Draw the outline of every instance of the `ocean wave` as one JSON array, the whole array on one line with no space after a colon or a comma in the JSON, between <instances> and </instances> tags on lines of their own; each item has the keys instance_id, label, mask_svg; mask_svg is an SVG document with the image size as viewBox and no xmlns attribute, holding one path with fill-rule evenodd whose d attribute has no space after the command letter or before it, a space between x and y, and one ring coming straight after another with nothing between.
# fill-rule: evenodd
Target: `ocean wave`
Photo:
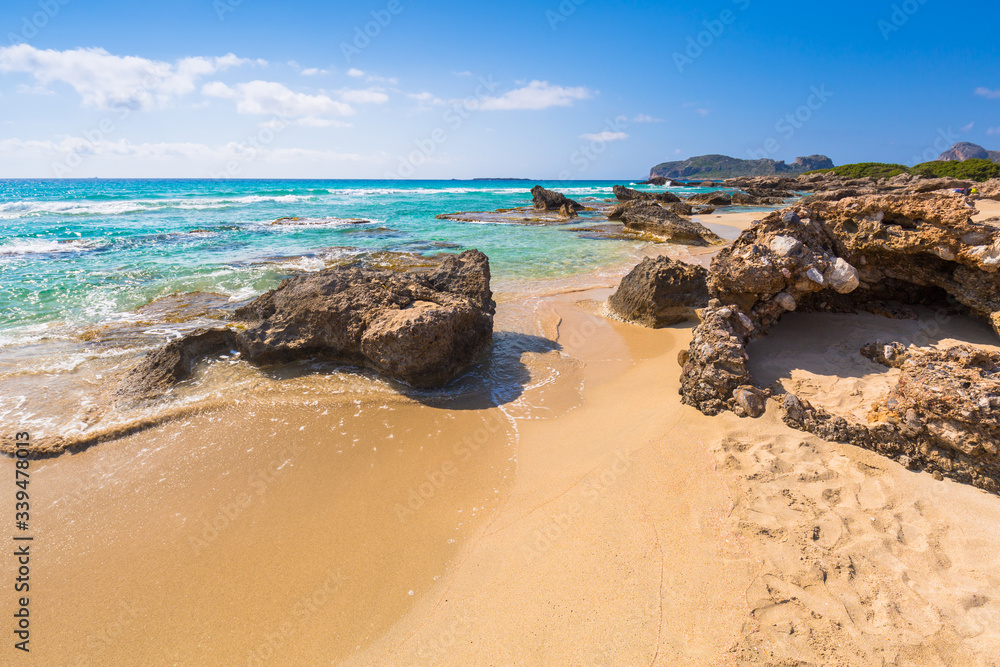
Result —
<instances>
[{"instance_id":1,"label":"ocean wave","mask_svg":"<svg viewBox=\"0 0 1000 667\"><path fill-rule=\"evenodd\" d=\"M102 246L96 246L88 242L79 240L66 240L18 239L0 245L0 257L15 257L31 255L53 255L85 252L97 249Z\"/></svg>"},{"instance_id":2,"label":"ocean wave","mask_svg":"<svg viewBox=\"0 0 1000 667\"><path fill-rule=\"evenodd\" d=\"M75 216L108 216L155 212L174 209L187 210L199 210L228 209L234 206L264 203L296 203L316 199L312 196L287 194L273 196L251 195L239 197L191 199L186 200L170 199L83 200L59 201L14 201L0 204L0 219L11 219L44 215Z\"/></svg>"}]
</instances>

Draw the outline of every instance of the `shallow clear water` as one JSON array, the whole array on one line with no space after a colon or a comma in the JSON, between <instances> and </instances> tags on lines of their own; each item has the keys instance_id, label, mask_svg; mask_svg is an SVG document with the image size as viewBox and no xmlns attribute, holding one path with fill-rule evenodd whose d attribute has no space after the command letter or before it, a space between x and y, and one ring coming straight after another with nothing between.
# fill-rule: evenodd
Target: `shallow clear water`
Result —
<instances>
[{"instance_id":1,"label":"shallow clear water","mask_svg":"<svg viewBox=\"0 0 1000 667\"><path fill-rule=\"evenodd\" d=\"M435 219L436 214L531 205L530 182L474 181L160 180L0 180L0 345L24 342L26 336L59 323L75 326L125 319L128 313L156 298L180 292L217 292L239 301L257 295L292 273L321 269L330 261L372 251L401 251L425 254L477 248L489 255L496 280L564 277L620 263L637 244L630 242L582 239L560 226L481 224ZM611 197L612 182L541 183L581 200ZM281 217L300 217L298 224L270 224ZM363 226L335 220L348 218L371 221Z\"/></svg>"},{"instance_id":2,"label":"shallow clear water","mask_svg":"<svg viewBox=\"0 0 1000 667\"><path fill-rule=\"evenodd\" d=\"M602 213L585 213L570 224L533 225L439 220L437 214L531 206L531 182L491 181L426 181L14 180L0 182L0 432L30 427L38 436L75 438L100 429L147 418L215 397L225 398L232 386L258 383L259 371L230 359L210 364L211 371L172 392L170 400L136 410L120 408L110 392L120 374L132 365L144 351L200 326L219 326L234 305L274 287L285 277L321 269L342 260L393 261L374 254L386 251L428 255L477 248L490 256L494 290L512 313L525 297L577 282L577 277L615 271L635 258L642 242L590 238L572 231L607 221ZM510 321L509 314L498 318L498 343L489 363L476 372L472 385L455 384L449 395L503 394L524 389L520 363L523 351L505 349L505 332L532 331L531 322ZM542 183L584 203L613 198L612 182ZM361 396L379 392L380 382L347 371L330 375L340 389ZM540 383L548 372L535 369Z\"/></svg>"}]
</instances>

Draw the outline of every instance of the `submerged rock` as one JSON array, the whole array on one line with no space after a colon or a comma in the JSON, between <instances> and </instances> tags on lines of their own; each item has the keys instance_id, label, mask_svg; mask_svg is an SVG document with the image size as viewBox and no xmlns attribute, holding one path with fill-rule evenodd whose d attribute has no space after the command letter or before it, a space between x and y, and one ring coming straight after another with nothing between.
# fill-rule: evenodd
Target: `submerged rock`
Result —
<instances>
[{"instance_id":1,"label":"submerged rock","mask_svg":"<svg viewBox=\"0 0 1000 667\"><path fill-rule=\"evenodd\" d=\"M611 310L624 319L653 328L661 328L695 317L694 309L703 307L708 303L707 271L701 266L686 264L663 256L655 258L646 258L622 280L618 289L608 302Z\"/></svg>"},{"instance_id":2,"label":"submerged rock","mask_svg":"<svg viewBox=\"0 0 1000 667\"><path fill-rule=\"evenodd\" d=\"M234 319L247 324L242 329L216 329L192 334L151 353L125 377L116 390L121 397L153 398L188 376L198 359L233 349L255 364L268 364L315 358L367 367L393 379L417 387L439 387L457 376L491 345L495 306L490 288L490 274L487 256L477 251L448 256L434 269L402 272L363 268L359 266L340 267L286 280L276 288L235 312Z\"/></svg>"},{"instance_id":3,"label":"submerged rock","mask_svg":"<svg viewBox=\"0 0 1000 667\"><path fill-rule=\"evenodd\" d=\"M636 200L623 203L609 213L609 220L621 220L629 230L648 233L669 242L690 245L711 245L724 243L720 237L700 223L684 218L651 201Z\"/></svg>"},{"instance_id":4,"label":"submerged rock","mask_svg":"<svg viewBox=\"0 0 1000 667\"><path fill-rule=\"evenodd\" d=\"M581 211L585 209L583 205L575 201L568 198L561 193L548 190L540 186L536 185L531 191L534 202L534 209L542 211L558 211L567 207L575 211Z\"/></svg>"}]
</instances>

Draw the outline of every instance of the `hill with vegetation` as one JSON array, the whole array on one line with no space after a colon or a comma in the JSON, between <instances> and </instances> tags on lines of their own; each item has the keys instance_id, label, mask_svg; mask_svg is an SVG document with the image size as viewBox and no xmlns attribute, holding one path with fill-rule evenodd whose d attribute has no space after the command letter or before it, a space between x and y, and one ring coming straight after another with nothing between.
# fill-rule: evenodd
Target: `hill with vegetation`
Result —
<instances>
[{"instance_id":1,"label":"hill with vegetation","mask_svg":"<svg viewBox=\"0 0 1000 667\"><path fill-rule=\"evenodd\" d=\"M1000 178L1000 164L989 159L970 159L963 161L934 161L920 164L910 167L898 164L872 163L872 162L843 165L835 168L815 170L808 173L821 173L832 172L841 177L850 179L861 178L891 178L902 173L908 173L927 177L948 178L980 182L995 178Z\"/></svg>"},{"instance_id":2,"label":"hill with vegetation","mask_svg":"<svg viewBox=\"0 0 1000 667\"><path fill-rule=\"evenodd\" d=\"M812 170L832 168L834 163L826 156L818 155L797 158L793 164L767 159L747 160L721 155L704 155L690 158L686 160L662 163L652 168L650 172L650 178L662 177L674 180L721 180L729 178L788 174L793 176Z\"/></svg>"}]
</instances>

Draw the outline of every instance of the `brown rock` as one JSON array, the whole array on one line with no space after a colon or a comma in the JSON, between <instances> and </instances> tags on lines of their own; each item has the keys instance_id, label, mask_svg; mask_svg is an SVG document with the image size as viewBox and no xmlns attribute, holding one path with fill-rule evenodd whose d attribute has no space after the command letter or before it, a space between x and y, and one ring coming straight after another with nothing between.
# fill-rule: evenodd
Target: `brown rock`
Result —
<instances>
[{"instance_id":1,"label":"brown rock","mask_svg":"<svg viewBox=\"0 0 1000 667\"><path fill-rule=\"evenodd\" d=\"M655 258L646 258L622 280L618 289L609 300L609 306L614 313L627 320L653 328L662 328L694 317L696 308L703 308L708 303L707 272L703 267L687 264L663 256Z\"/></svg>"},{"instance_id":2,"label":"brown rock","mask_svg":"<svg viewBox=\"0 0 1000 667\"><path fill-rule=\"evenodd\" d=\"M626 201L639 200L656 201L664 203L674 203L681 202L681 199L676 195L670 192L656 193L641 192L619 185L615 185L612 190L619 201Z\"/></svg>"},{"instance_id":3,"label":"brown rock","mask_svg":"<svg viewBox=\"0 0 1000 667\"><path fill-rule=\"evenodd\" d=\"M267 364L314 358L368 367L394 379L418 387L440 386L453 379L491 345L495 304L492 299L488 258L478 251L469 251L446 257L434 270L403 272L367 269L359 266L340 267L290 279L236 312L233 319L249 323L241 330L214 330L193 334L153 352L121 381L116 393L129 399L154 397L185 377L200 357L234 348L252 363Z\"/></svg>"},{"instance_id":4,"label":"brown rock","mask_svg":"<svg viewBox=\"0 0 1000 667\"><path fill-rule=\"evenodd\" d=\"M650 233L668 242L690 245L708 245L721 244L723 240L706 227L696 222L684 218L652 202L636 201L626 203L618 207L609 214L609 219L614 220L619 219L623 221L626 228L634 231Z\"/></svg>"},{"instance_id":5,"label":"brown rock","mask_svg":"<svg viewBox=\"0 0 1000 667\"><path fill-rule=\"evenodd\" d=\"M729 193L718 191L713 192L703 193L693 195L687 198L686 202L690 204L700 204L714 206L730 206L733 202L732 197Z\"/></svg>"},{"instance_id":6,"label":"brown rock","mask_svg":"<svg viewBox=\"0 0 1000 667\"><path fill-rule=\"evenodd\" d=\"M534 203L535 210L558 211L567 206L571 208L575 211L580 211L586 209L583 205L568 198L561 193L551 191L536 185L531 191Z\"/></svg>"}]
</instances>

